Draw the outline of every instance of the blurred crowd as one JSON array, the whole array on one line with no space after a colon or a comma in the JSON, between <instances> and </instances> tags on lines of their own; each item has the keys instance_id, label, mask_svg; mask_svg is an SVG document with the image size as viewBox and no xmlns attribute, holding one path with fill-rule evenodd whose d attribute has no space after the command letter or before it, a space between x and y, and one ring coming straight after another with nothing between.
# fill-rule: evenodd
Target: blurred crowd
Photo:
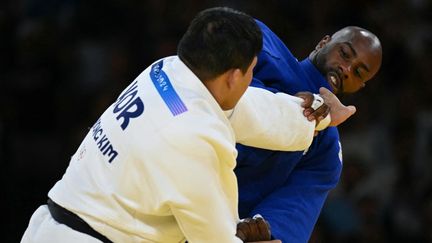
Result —
<instances>
[{"instance_id":1,"label":"blurred crowd","mask_svg":"<svg viewBox=\"0 0 432 243\"><path fill-rule=\"evenodd\" d=\"M16 0L0 2L0 148L1 178L3 187L1 201L5 212L6 242L18 242L33 211L46 200L47 192L62 175L71 156L88 130L106 107L112 103L123 88L157 58L176 54L176 44L195 14L205 8L215 6L230 6L248 13L264 22L274 30L300 60L306 57L322 37L348 25L357 25L372 31L380 38L383 48L383 65L376 78L370 81L364 90L354 95L342 97L344 103L357 105L358 113L340 128L344 157L344 167L339 185L328 197L310 242L432 242L432 84L432 0L327 1L307 0L225 1L195 0L170 1L164 0L85 0Z\"/></svg>"}]
</instances>

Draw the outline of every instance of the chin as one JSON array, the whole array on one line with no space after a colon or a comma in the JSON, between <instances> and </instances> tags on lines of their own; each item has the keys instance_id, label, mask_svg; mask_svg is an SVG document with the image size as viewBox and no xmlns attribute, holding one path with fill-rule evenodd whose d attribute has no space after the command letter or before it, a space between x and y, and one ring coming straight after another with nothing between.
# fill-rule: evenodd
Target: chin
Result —
<instances>
[{"instance_id":1,"label":"chin","mask_svg":"<svg viewBox=\"0 0 432 243\"><path fill-rule=\"evenodd\" d=\"M222 109L222 110L226 111L234 109L235 105L231 106L225 106L221 107Z\"/></svg>"}]
</instances>

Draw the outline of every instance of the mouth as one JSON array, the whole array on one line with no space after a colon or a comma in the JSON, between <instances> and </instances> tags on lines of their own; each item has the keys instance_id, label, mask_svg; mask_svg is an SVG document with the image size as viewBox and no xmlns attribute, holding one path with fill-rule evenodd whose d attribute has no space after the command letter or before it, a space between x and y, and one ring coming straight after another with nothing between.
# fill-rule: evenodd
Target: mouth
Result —
<instances>
[{"instance_id":1,"label":"mouth","mask_svg":"<svg viewBox=\"0 0 432 243\"><path fill-rule=\"evenodd\" d=\"M327 73L327 79L331 87L333 88L335 94L336 93L340 93L341 91L342 82L340 78L336 72L331 71Z\"/></svg>"}]
</instances>

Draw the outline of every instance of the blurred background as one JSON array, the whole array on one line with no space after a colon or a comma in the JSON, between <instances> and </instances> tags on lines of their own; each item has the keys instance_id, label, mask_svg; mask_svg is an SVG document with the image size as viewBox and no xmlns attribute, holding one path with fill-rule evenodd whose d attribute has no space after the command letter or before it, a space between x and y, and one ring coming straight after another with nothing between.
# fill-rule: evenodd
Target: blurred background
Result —
<instances>
[{"instance_id":1,"label":"blurred background","mask_svg":"<svg viewBox=\"0 0 432 243\"><path fill-rule=\"evenodd\" d=\"M72 155L89 129L104 109L112 103L123 88L151 63L161 57L175 54L177 42L196 13L205 8L215 6L229 6L243 11L263 21L276 32L299 59L306 57L322 37L348 25L359 25L377 34L383 44L383 65L377 76L360 93L342 98L345 103L357 105L358 113L340 128L344 157L344 167L340 183L330 194L315 229L310 242L432 242L432 84L432 0L347 1L289 0L244 1L238 0L225 1L193 0L170 1L162 0L44 0L16 0L0 2L0 122L1 204L7 219L2 222L4 235L1 242L19 242L33 211L46 201L47 192L62 175Z\"/></svg>"}]
</instances>

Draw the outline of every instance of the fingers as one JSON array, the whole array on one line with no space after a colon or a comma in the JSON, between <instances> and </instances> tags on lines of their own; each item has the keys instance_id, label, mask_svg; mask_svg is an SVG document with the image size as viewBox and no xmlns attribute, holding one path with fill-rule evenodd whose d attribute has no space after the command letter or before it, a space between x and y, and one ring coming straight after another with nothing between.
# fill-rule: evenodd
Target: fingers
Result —
<instances>
[{"instance_id":1,"label":"fingers","mask_svg":"<svg viewBox=\"0 0 432 243\"><path fill-rule=\"evenodd\" d=\"M271 237L270 227L267 221L263 220L265 219L261 217L254 217L254 218L256 221L256 225L260 236L262 236L261 240L262 239L270 239Z\"/></svg>"},{"instance_id":2,"label":"fingers","mask_svg":"<svg viewBox=\"0 0 432 243\"><path fill-rule=\"evenodd\" d=\"M321 96L335 96L330 90L324 87L320 87L319 91Z\"/></svg>"},{"instance_id":3,"label":"fingers","mask_svg":"<svg viewBox=\"0 0 432 243\"><path fill-rule=\"evenodd\" d=\"M320 96L324 99L324 104L323 104L315 110L311 107L313 104L315 99L313 94L309 92L300 92L295 95L305 100L302 104L304 108L303 114L310 121L316 120L316 124L319 124L329 113L331 120L329 126L337 126L345 121L356 112L356 107L351 105L350 106L346 106L340 102L336 95L329 90L323 87L319 89Z\"/></svg>"},{"instance_id":4,"label":"fingers","mask_svg":"<svg viewBox=\"0 0 432 243\"><path fill-rule=\"evenodd\" d=\"M331 91L324 87L321 87L319 90L320 95L324 98L325 103L330 102L340 102L336 95L331 92Z\"/></svg>"},{"instance_id":5,"label":"fingers","mask_svg":"<svg viewBox=\"0 0 432 243\"><path fill-rule=\"evenodd\" d=\"M295 96L302 98L304 100L301 105L302 107L307 108L311 107L312 104L314 99L313 94L310 92L298 92Z\"/></svg>"},{"instance_id":6,"label":"fingers","mask_svg":"<svg viewBox=\"0 0 432 243\"><path fill-rule=\"evenodd\" d=\"M271 235L270 228L268 222L264 220L261 216L257 215L253 217L255 218L248 218L244 219L240 222L237 225L237 231L236 236L245 242L262 241L271 239Z\"/></svg>"},{"instance_id":7,"label":"fingers","mask_svg":"<svg viewBox=\"0 0 432 243\"><path fill-rule=\"evenodd\" d=\"M305 108L303 112L304 116L307 117L315 111L311 108Z\"/></svg>"},{"instance_id":8,"label":"fingers","mask_svg":"<svg viewBox=\"0 0 432 243\"><path fill-rule=\"evenodd\" d=\"M352 105L350 105L346 107L348 108L351 115L355 114L356 110L356 107Z\"/></svg>"},{"instance_id":9,"label":"fingers","mask_svg":"<svg viewBox=\"0 0 432 243\"><path fill-rule=\"evenodd\" d=\"M249 225L251 218L248 218L244 219L240 222L237 225L237 231L236 236L241 239L241 240L245 242L247 239L248 241L248 232L250 232L250 228Z\"/></svg>"},{"instance_id":10,"label":"fingers","mask_svg":"<svg viewBox=\"0 0 432 243\"><path fill-rule=\"evenodd\" d=\"M317 96L309 92L300 92L296 94L296 96L301 98L304 100L302 104L302 107L304 107L303 115L310 121L316 120L316 124L317 124L325 117L329 114L330 110L330 109L326 104L322 104L315 110L312 106L314 105L315 99L322 98L320 97L314 97ZM317 102L318 104L323 102L321 101L322 102Z\"/></svg>"},{"instance_id":11,"label":"fingers","mask_svg":"<svg viewBox=\"0 0 432 243\"><path fill-rule=\"evenodd\" d=\"M330 113L331 117L331 121L329 126L337 126L344 122L356 112L356 107L351 105L349 106L344 106L341 102L340 105L333 107Z\"/></svg>"},{"instance_id":12,"label":"fingers","mask_svg":"<svg viewBox=\"0 0 432 243\"><path fill-rule=\"evenodd\" d=\"M322 104L318 109L314 111L309 115L307 117L309 121L316 120L316 124L317 124L327 116L330 112L330 107L325 104Z\"/></svg>"},{"instance_id":13,"label":"fingers","mask_svg":"<svg viewBox=\"0 0 432 243\"><path fill-rule=\"evenodd\" d=\"M325 88L321 87L319 91L320 91L320 95L323 97L325 104L326 104L330 107L330 111L331 121L329 126L335 126L339 125L345 121L356 112L356 107L351 105L350 106L346 106L340 102L340 101L332 92Z\"/></svg>"}]
</instances>

